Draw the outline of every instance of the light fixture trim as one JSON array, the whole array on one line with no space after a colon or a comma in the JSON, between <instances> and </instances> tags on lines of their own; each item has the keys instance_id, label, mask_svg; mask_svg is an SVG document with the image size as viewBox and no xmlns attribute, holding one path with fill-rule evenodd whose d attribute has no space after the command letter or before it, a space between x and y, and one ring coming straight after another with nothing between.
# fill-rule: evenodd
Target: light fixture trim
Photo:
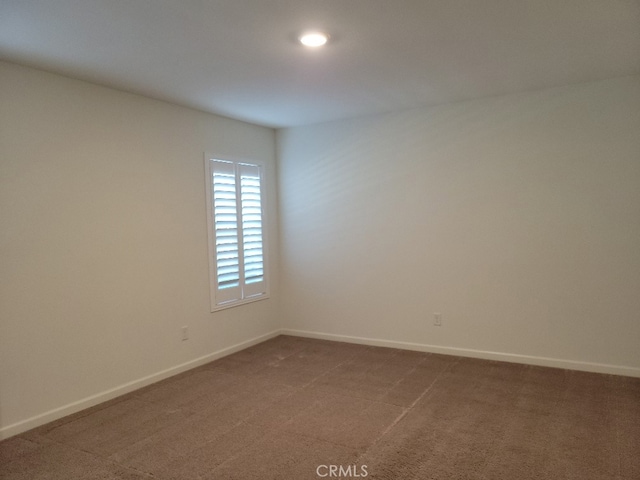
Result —
<instances>
[{"instance_id":1,"label":"light fixture trim","mask_svg":"<svg viewBox=\"0 0 640 480\"><path fill-rule=\"evenodd\" d=\"M318 48L326 45L329 39L329 35L327 33L317 30L311 31L306 31L301 34L298 38L299 42L303 45L310 48Z\"/></svg>"}]
</instances>

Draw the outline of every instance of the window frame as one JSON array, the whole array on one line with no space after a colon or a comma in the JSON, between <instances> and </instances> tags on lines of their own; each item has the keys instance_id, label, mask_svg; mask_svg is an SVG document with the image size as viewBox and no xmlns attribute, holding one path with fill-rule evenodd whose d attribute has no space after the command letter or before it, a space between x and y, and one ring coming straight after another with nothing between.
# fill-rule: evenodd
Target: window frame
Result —
<instances>
[{"instance_id":1,"label":"window frame","mask_svg":"<svg viewBox=\"0 0 640 480\"><path fill-rule=\"evenodd\" d=\"M264 163L256 160L225 155L218 155L205 153L204 159L206 195L207 230L208 242L210 303L210 312L214 312L270 298L269 283L269 272L268 237L266 185L266 169ZM218 277L216 239L216 233L214 219L213 188L213 175L214 171L212 161L228 162L234 165L234 170L243 165L259 168L260 178L260 191L262 242L263 274L264 292L245 297L246 282L240 281L240 289L241 295L239 299L233 299L219 303L218 286ZM242 224L241 203L236 206L238 213L238 225ZM244 265L239 261L239 267L242 271L241 278L244 279ZM238 195L239 184L236 183L236 194ZM238 235L242 236L242 227L239 228Z\"/></svg>"}]
</instances>

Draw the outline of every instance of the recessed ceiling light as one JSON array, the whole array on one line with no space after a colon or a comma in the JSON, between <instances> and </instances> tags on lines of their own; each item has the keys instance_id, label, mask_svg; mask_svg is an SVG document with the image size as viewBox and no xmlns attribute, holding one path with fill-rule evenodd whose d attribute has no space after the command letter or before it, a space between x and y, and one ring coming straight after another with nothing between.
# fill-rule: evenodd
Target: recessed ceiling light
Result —
<instances>
[{"instance_id":1,"label":"recessed ceiling light","mask_svg":"<svg viewBox=\"0 0 640 480\"><path fill-rule=\"evenodd\" d=\"M308 47L315 48L320 47L326 44L328 40L329 36L323 32L317 31L310 31L302 34L298 38L301 44Z\"/></svg>"}]
</instances>

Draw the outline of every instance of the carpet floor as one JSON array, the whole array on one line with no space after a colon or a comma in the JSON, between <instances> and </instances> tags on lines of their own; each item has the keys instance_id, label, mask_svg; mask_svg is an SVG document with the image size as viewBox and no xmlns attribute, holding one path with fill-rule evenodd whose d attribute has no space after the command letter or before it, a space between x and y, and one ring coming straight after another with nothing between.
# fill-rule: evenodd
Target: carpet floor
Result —
<instances>
[{"instance_id":1,"label":"carpet floor","mask_svg":"<svg viewBox=\"0 0 640 480\"><path fill-rule=\"evenodd\" d=\"M353 478L396 480L426 479L523 480L531 479L640 480L640 379L521 365L284 336L280 336L222 359L14 437L0 443L0 478L4 480L179 479L220 479L291 480Z\"/></svg>"}]
</instances>

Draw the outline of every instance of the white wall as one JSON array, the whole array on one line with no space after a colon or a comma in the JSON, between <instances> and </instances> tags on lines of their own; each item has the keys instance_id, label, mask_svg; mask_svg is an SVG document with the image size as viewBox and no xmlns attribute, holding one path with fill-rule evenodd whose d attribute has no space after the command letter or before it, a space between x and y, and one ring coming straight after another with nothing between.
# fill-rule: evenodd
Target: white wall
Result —
<instances>
[{"instance_id":1,"label":"white wall","mask_svg":"<svg viewBox=\"0 0 640 480\"><path fill-rule=\"evenodd\" d=\"M279 211L276 204L275 136L274 131L0 61L0 439L190 367L278 331L282 313L289 332L447 352L640 375L640 76L584 85L279 131ZM203 155L204 151L256 159L267 163L272 299L211 314L209 308ZM433 327L431 312L443 312L444 326ZM180 329L188 324L191 339L182 343Z\"/></svg>"},{"instance_id":2,"label":"white wall","mask_svg":"<svg viewBox=\"0 0 640 480\"><path fill-rule=\"evenodd\" d=\"M285 327L292 332L341 339L640 376L640 77L634 76L557 89L282 130L278 132L282 302ZM433 327L432 312L442 312L443 326Z\"/></svg>"},{"instance_id":3,"label":"white wall","mask_svg":"<svg viewBox=\"0 0 640 480\"><path fill-rule=\"evenodd\" d=\"M0 63L0 436L11 435L202 362L215 353L275 331L280 327L277 311L277 271L272 271L272 299L211 314L209 310L207 243L203 152L261 160L267 167L271 267L277 267L275 131L7 63ZM181 326L188 325L191 339L181 342Z\"/></svg>"}]
</instances>

